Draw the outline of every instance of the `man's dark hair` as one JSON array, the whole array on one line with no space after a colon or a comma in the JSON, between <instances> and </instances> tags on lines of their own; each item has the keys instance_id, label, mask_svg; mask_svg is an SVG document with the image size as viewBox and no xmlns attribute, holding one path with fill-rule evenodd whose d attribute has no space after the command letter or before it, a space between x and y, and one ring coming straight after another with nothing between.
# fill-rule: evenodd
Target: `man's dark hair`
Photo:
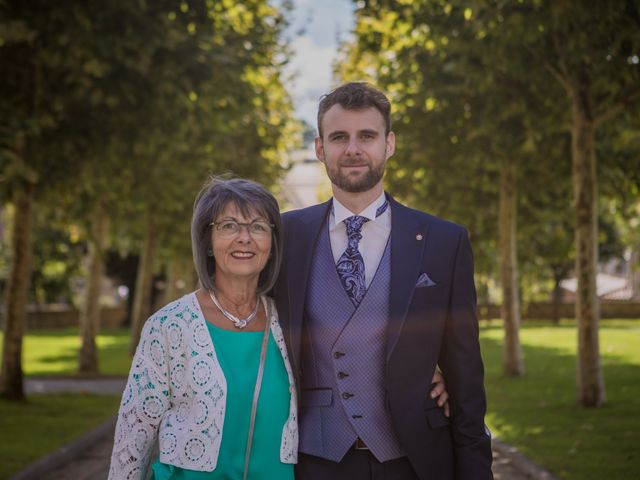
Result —
<instances>
[{"instance_id":1,"label":"man's dark hair","mask_svg":"<svg viewBox=\"0 0 640 480\"><path fill-rule=\"evenodd\" d=\"M326 112L332 107L337 104L347 110L362 110L372 107L378 110L384 118L385 124L385 135L388 135L391 130L391 123L390 114L391 106L387 97L379 90L369 83L363 82L351 82L342 85L327 94L322 96L319 105L317 120L318 131L321 138L323 134L322 129L322 120Z\"/></svg>"}]
</instances>

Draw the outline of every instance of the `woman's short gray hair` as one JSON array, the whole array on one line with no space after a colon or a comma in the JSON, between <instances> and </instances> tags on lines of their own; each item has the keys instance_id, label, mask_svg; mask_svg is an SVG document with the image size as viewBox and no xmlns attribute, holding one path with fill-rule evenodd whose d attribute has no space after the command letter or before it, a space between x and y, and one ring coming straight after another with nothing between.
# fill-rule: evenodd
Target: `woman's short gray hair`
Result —
<instances>
[{"instance_id":1,"label":"woman's short gray hair","mask_svg":"<svg viewBox=\"0 0 640 480\"><path fill-rule=\"evenodd\" d=\"M281 222L278 202L268 190L257 182L239 178L211 177L199 193L195 199L191 227L192 249L194 263L199 280L203 288L210 291L214 289L215 265L215 258L210 255L211 247L211 224L223 211L229 204L233 205L246 217L256 214L264 216L274 227L272 231L272 245L269 259L264 269L260 274L258 284L258 294L268 293L273 287L277 279L282 259L282 253L283 241L281 233Z\"/></svg>"}]
</instances>

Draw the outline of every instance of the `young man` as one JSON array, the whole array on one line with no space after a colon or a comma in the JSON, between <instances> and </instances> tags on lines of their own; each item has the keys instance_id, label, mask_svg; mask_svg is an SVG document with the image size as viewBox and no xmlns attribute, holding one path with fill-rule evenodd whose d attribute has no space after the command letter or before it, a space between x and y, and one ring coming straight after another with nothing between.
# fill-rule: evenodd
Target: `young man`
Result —
<instances>
[{"instance_id":1,"label":"young man","mask_svg":"<svg viewBox=\"0 0 640 480\"><path fill-rule=\"evenodd\" d=\"M383 93L364 83L347 83L321 98L315 151L332 183L333 199L325 203L283 215L286 257L281 272L277 299L279 315L289 345L300 396L298 478L342 480L379 479L492 479L490 436L483 423L486 406L475 307L472 255L467 232L462 227L401 205L383 190L384 165L394 152L396 138L390 127L390 103ZM442 370L450 396L451 418L447 418L432 398L429 390L437 364Z\"/></svg>"}]
</instances>

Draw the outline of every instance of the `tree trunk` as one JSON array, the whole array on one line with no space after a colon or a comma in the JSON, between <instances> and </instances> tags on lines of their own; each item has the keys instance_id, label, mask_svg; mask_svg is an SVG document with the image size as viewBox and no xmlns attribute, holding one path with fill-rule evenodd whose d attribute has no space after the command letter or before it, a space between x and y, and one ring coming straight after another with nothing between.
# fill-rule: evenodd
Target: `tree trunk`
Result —
<instances>
[{"instance_id":1,"label":"tree trunk","mask_svg":"<svg viewBox=\"0 0 640 480\"><path fill-rule=\"evenodd\" d=\"M506 376L518 376L524 373L522 354L519 338L520 316L520 307L518 293L518 277L516 231L516 192L515 167L511 161L506 160L501 163L500 192L499 219L500 254L501 260L501 279L503 299L501 309L505 332L503 351L503 369Z\"/></svg>"},{"instance_id":2,"label":"tree trunk","mask_svg":"<svg viewBox=\"0 0 640 480\"><path fill-rule=\"evenodd\" d=\"M20 187L16 187L13 197L14 210L12 240L12 253L5 302L4 325L3 357L0 379L0 396L9 399L20 400L24 398L24 392L22 362L22 346L25 324L31 266L32 248L32 208L34 188L33 184L27 183Z\"/></svg>"},{"instance_id":3,"label":"tree trunk","mask_svg":"<svg viewBox=\"0 0 640 480\"><path fill-rule=\"evenodd\" d=\"M553 306L552 313L552 320L555 325L558 325L560 322L560 314L559 312L562 301L562 296L561 281L565 278L558 267L552 267L553 273L554 285L552 295L552 302Z\"/></svg>"},{"instance_id":4,"label":"tree trunk","mask_svg":"<svg viewBox=\"0 0 640 480\"><path fill-rule=\"evenodd\" d=\"M4 223L5 219L4 218L5 210L1 205L0 207L0 245L4 245L4 241L5 229Z\"/></svg>"},{"instance_id":5,"label":"tree trunk","mask_svg":"<svg viewBox=\"0 0 640 480\"><path fill-rule=\"evenodd\" d=\"M599 353L599 319L600 315L596 284L598 255L597 248L597 201L596 162L594 146L594 132L593 113L588 91L588 82L583 81L575 89L571 98L572 176L576 224L575 229L577 290L576 295L576 317L578 326L577 401L580 406L595 407L602 405L605 399L605 393Z\"/></svg>"},{"instance_id":6,"label":"tree trunk","mask_svg":"<svg viewBox=\"0 0 640 480\"><path fill-rule=\"evenodd\" d=\"M636 301L640 299L640 269L638 268L638 264L640 260L640 256L636 246L633 244L629 261L629 280L631 287L631 299Z\"/></svg>"},{"instance_id":7,"label":"tree trunk","mask_svg":"<svg viewBox=\"0 0 640 480\"><path fill-rule=\"evenodd\" d=\"M104 208L98 206L93 213L90 224L90 230L88 238L87 286L83 305L80 314L80 332L82 343L79 355L79 372L85 374L98 374L98 360L96 344L96 338L99 328L100 308L99 297L104 268L104 253L108 243L108 234L109 218Z\"/></svg>"},{"instance_id":8,"label":"tree trunk","mask_svg":"<svg viewBox=\"0 0 640 480\"><path fill-rule=\"evenodd\" d=\"M167 269L167 276L164 300L165 304L175 300L194 289L193 274L193 260L189 257L182 257L170 260Z\"/></svg>"},{"instance_id":9,"label":"tree trunk","mask_svg":"<svg viewBox=\"0 0 640 480\"><path fill-rule=\"evenodd\" d=\"M129 351L132 356L134 354L139 341L143 325L150 313L151 291L156 244L157 229L151 214L148 214L143 245L139 260L132 312L132 333Z\"/></svg>"}]
</instances>

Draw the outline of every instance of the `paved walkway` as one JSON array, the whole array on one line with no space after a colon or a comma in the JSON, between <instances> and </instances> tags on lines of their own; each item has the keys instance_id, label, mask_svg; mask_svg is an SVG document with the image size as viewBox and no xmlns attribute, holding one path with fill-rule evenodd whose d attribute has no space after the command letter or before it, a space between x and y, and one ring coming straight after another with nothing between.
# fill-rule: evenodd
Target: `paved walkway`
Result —
<instances>
[{"instance_id":1,"label":"paved walkway","mask_svg":"<svg viewBox=\"0 0 640 480\"><path fill-rule=\"evenodd\" d=\"M49 474L39 477L42 480L61 480L65 479L84 480L107 479L112 443L112 437L111 435L89 448L77 458L71 462L52 471ZM552 477L536 476L531 476L521 471L514 465L510 459L498 452L494 450L493 468L495 480L515 480L538 479L549 479Z\"/></svg>"},{"instance_id":2,"label":"paved walkway","mask_svg":"<svg viewBox=\"0 0 640 480\"><path fill-rule=\"evenodd\" d=\"M112 447L113 435L113 430L109 435L88 448L77 457L71 461L51 470L48 474L39 476L39 480L102 480L107 478Z\"/></svg>"},{"instance_id":3,"label":"paved walkway","mask_svg":"<svg viewBox=\"0 0 640 480\"><path fill-rule=\"evenodd\" d=\"M112 394L121 395L126 384L126 378L121 377L88 378L68 377L31 377L26 379L25 386L26 395L42 393L63 393L67 392L76 393L85 393Z\"/></svg>"},{"instance_id":4,"label":"paved walkway","mask_svg":"<svg viewBox=\"0 0 640 480\"><path fill-rule=\"evenodd\" d=\"M75 442L71 449L62 450L40 460L13 478L19 480L98 480L107 478L110 457L112 446L114 424L104 425ZM533 463L512 447L496 440L494 444L493 459L493 469L495 480L556 480L548 472ZM95 379L77 379L73 378L57 379L41 379L27 379L26 389L28 393L59 392L82 392L120 394L126 382L121 378Z\"/></svg>"}]
</instances>

